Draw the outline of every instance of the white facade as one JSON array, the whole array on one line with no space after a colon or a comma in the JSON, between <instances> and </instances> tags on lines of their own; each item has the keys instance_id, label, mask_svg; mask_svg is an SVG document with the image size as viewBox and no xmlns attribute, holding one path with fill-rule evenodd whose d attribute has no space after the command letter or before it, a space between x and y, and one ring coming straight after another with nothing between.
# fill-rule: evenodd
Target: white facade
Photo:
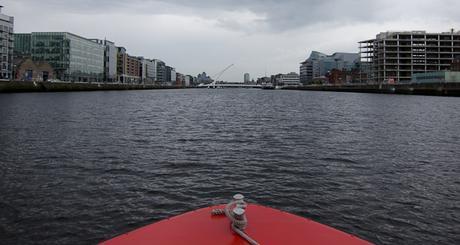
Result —
<instances>
[{"instance_id":1,"label":"white facade","mask_svg":"<svg viewBox=\"0 0 460 245\"><path fill-rule=\"evenodd\" d=\"M113 42L107 41L105 42L106 50L106 62L107 76L106 80L107 79L112 82L112 81L115 82L117 77L117 48Z\"/></svg>"},{"instance_id":2,"label":"white facade","mask_svg":"<svg viewBox=\"0 0 460 245\"><path fill-rule=\"evenodd\" d=\"M189 87L191 84L191 76L187 75L188 76L185 76L184 86L187 87Z\"/></svg>"},{"instance_id":3,"label":"white facade","mask_svg":"<svg viewBox=\"0 0 460 245\"><path fill-rule=\"evenodd\" d=\"M282 74L279 79L278 84L285 86L300 86L300 79L299 74L295 73L296 72L292 72L287 74Z\"/></svg>"},{"instance_id":4,"label":"white facade","mask_svg":"<svg viewBox=\"0 0 460 245\"><path fill-rule=\"evenodd\" d=\"M172 69L171 70L171 75L170 73L171 79L172 82L176 82L177 78L177 73L174 68Z\"/></svg>"},{"instance_id":5,"label":"white facade","mask_svg":"<svg viewBox=\"0 0 460 245\"><path fill-rule=\"evenodd\" d=\"M148 76L154 78L154 82L161 81L162 78L164 81L164 76L165 76L164 72L165 68L165 63L162 61L157 59L154 59L150 60L150 62L151 67L150 68L151 72L151 76Z\"/></svg>"},{"instance_id":6,"label":"white facade","mask_svg":"<svg viewBox=\"0 0 460 245\"><path fill-rule=\"evenodd\" d=\"M12 79L12 71L13 67L12 63L13 59L13 48L14 42L13 38L14 28L14 18L10 16L5 15L1 13L1 6L0 8L0 37L2 40L0 44L1 48L0 49L0 79L8 80Z\"/></svg>"},{"instance_id":7,"label":"white facade","mask_svg":"<svg viewBox=\"0 0 460 245\"><path fill-rule=\"evenodd\" d=\"M104 76L103 78L104 82L116 82L117 80L117 56L118 52L114 42L112 42L107 40L93 39L89 39L94 42L95 42L104 46Z\"/></svg>"},{"instance_id":8,"label":"white facade","mask_svg":"<svg viewBox=\"0 0 460 245\"><path fill-rule=\"evenodd\" d=\"M152 83L155 81L156 77L157 65L156 60L145 60L146 65L145 70L146 82L148 83Z\"/></svg>"}]
</instances>

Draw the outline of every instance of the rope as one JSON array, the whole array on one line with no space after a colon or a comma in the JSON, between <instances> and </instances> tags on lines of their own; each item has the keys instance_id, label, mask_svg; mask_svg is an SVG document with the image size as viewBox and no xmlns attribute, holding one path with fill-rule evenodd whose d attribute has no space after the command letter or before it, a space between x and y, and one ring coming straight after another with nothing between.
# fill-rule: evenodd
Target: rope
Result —
<instances>
[{"instance_id":1,"label":"rope","mask_svg":"<svg viewBox=\"0 0 460 245\"><path fill-rule=\"evenodd\" d=\"M247 241L249 244L254 245L259 245L259 243L258 243L241 230L235 227L236 226L232 224L232 228L234 232L235 232Z\"/></svg>"},{"instance_id":2,"label":"rope","mask_svg":"<svg viewBox=\"0 0 460 245\"><path fill-rule=\"evenodd\" d=\"M247 235L244 231L244 230L247 226L247 220L245 215L244 215L239 219L235 218L233 214L230 210L232 210L232 207L246 207L246 203L243 202L233 201L226 205L224 209L213 209L211 213L213 214L211 215L223 215L225 214L230 220L232 224L231 225L233 231L246 240L249 244L254 245L260 245L256 241Z\"/></svg>"}]
</instances>

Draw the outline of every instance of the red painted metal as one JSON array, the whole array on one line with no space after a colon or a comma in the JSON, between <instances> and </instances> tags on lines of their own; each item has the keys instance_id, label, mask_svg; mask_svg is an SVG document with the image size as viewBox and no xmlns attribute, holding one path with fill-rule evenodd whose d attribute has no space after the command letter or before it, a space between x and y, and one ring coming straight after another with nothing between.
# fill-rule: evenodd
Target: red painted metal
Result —
<instances>
[{"instance_id":1,"label":"red painted metal","mask_svg":"<svg viewBox=\"0 0 460 245\"><path fill-rule=\"evenodd\" d=\"M212 209L217 208L222 208L225 206L215 206L201 209L187 213L168 219L159 222L119 236L102 243L104 245L123 245L134 244L138 245L149 244L169 244L174 245L185 244L216 245L214 244L242 245L248 243L231 230L229 218L222 216L211 216ZM354 236L310 220L281 211L274 209L256 205L249 204L246 210L246 215L248 219L248 226L245 231L249 236L262 245L279 244L295 244L330 245L334 244L347 245L369 245L370 243Z\"/></svg>"}]
</instances>

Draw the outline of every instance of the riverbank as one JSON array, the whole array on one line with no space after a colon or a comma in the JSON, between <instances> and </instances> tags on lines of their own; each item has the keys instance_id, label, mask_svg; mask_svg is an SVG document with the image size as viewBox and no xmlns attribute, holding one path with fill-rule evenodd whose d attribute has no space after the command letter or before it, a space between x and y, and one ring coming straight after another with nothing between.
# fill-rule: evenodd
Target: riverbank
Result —
<instances>
[{"instance_id":1,"label":"riverbank","mask_svg":"<svg viewBox=\"0 0 460 245\"><path fill-rule=\"evenodd\" d=\"M297 90L320 91L347 92L370 93L397 94L422 95L449 96L460 96L460 83L435 83L431 84L364 84L358 84L336 85L310 85L302 87L292 88L284 88L290 90Z\"/></svg>"},{"instance_id":2,"label":"riverbank","mask_svg":"<svg viewBox=\"0 0 460 245\"><path fill-rule=\"evenodd\" d=\"M335 85L311 85L300 87L282 88L288 90L322 91L341 92L370 93L393 94L423 95L444 96L460 96L460 83L434 83L432 84L357 84ZM167 89L173 89L194 88L192 87L167 86L147 84L132 84L110 83L91 83L37 82L13 81L0 81L0 93L42 92L60 92L83 91L126 90L144 90Z\"/></svg>"},{"instance_id":3,"label":"riverbank","mask_svg":"<svg viewBox=\"0 0 460 245\"><path fill-rule=\"evenodd\" d=\"M170 86L149 85L137 84L124 84L118 83L114 84L108 83L66 83L62 82L58 83L50 82L36 82L14 81L2 81L0 84L0 93L6 93L29 92L59 92L82 91L92 91L115 90L141 90L164 89L179 89L184 87Z\"/></svg>"}]
</instances>

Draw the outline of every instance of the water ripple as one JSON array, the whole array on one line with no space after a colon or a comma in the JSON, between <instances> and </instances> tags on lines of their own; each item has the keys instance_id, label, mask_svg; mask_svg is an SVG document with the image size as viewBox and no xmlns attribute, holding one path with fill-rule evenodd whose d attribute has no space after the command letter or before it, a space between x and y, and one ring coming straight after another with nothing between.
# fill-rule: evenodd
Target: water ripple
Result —
<instances>
[{"instance_id":1,"label":"water ripple","mask_svg":"<svg viewBox=\"0 0 460 245\"><path fill-rule=\"evenodd\" d=\"M460 244L460 225L459 136L460 115L457 98L312 92L244 90L176 90L172 91L140 91L73 93L15 94L0 95L0 197L0 240L6 244L93 244L165 218L208 205L226 202L235 192L242 192L253 202L285 210L326 224L367 239L377 244Z\"/></svg>"}]
</instances>

